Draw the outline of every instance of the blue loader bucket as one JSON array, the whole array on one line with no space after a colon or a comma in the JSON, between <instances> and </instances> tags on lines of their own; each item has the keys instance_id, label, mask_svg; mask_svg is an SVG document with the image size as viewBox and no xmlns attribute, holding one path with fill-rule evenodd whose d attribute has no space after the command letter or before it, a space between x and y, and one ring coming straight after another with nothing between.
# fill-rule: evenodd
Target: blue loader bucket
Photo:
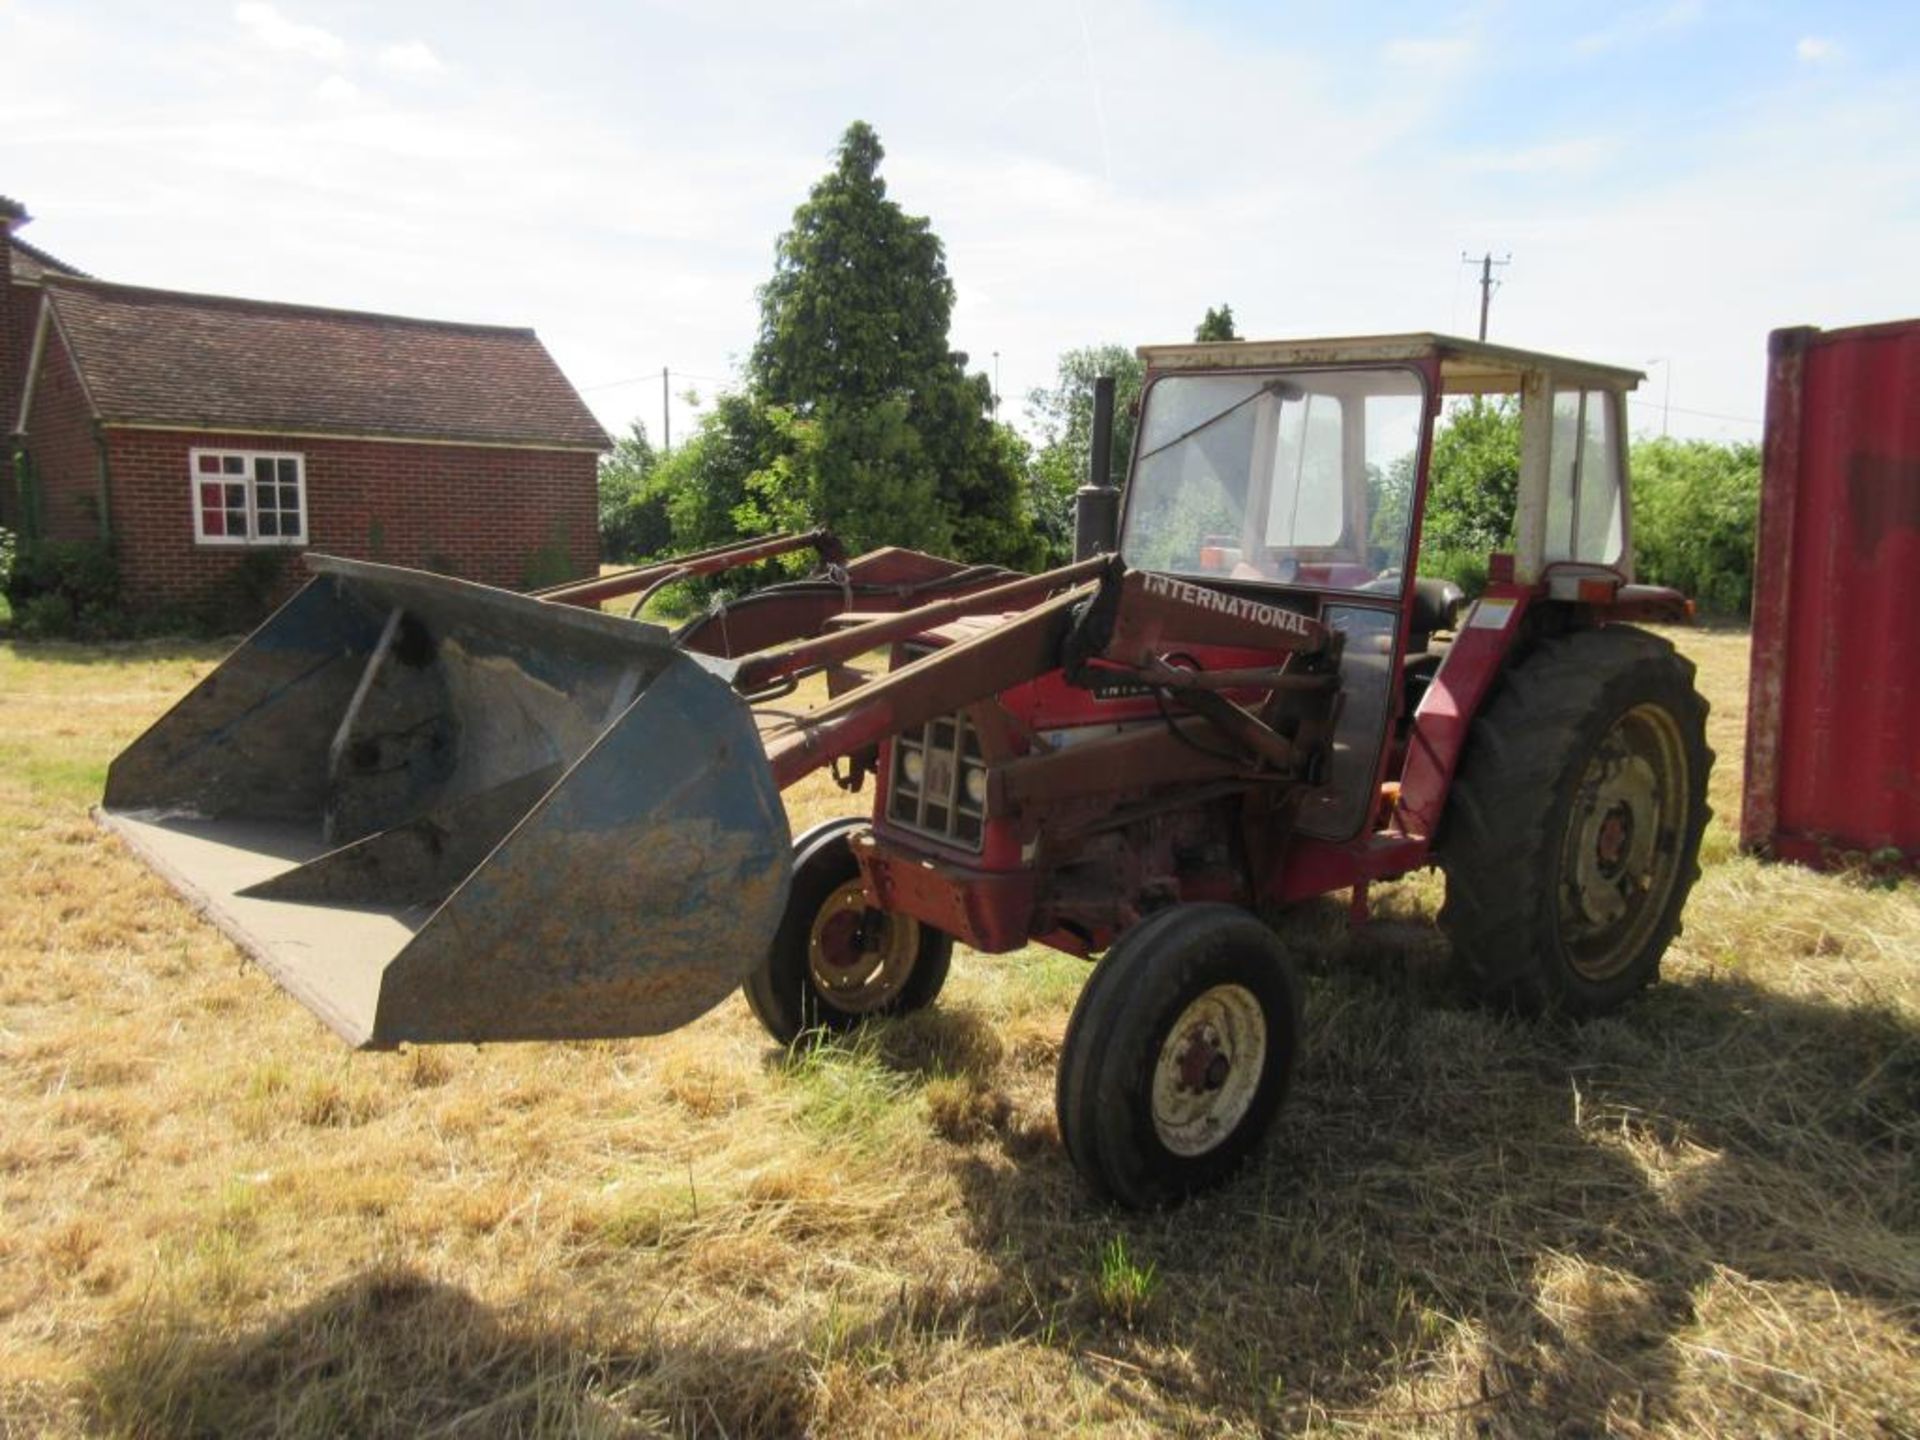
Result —
<instances>
[{"instance_id":1,"label":"blue loader bucket","mask_svg":"<svg viewBox=\"0 0 1920 1440\"><path fill-rule=\"evenodd\" d=\"M648 1036L685 1025L721 1001L765 954L785 902L791 867L788 822L747 706L728 684L733 664L677 649L661 628L422 572L316 555L314 579L112 763L98 818L352 1045Z\"/></svg>"}]
</instances>

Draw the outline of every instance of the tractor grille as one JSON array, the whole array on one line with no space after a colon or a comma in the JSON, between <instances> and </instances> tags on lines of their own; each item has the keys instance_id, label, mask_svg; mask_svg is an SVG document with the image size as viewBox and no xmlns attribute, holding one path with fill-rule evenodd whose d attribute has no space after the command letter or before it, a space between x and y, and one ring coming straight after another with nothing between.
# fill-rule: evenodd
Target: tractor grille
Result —
<instances>
[{"instance_id":1,"label":"tractor grille","mask_svg":"<svg viewBox=\"0 0 1920 1440\"><path fill-rule=\"evenodd\" d=\"M976 852L983 844L986 772L977 735L963 714L935 718L916 732L905 732L894 738L887 816L894 824Z\"/></svg>"}]
</instances>

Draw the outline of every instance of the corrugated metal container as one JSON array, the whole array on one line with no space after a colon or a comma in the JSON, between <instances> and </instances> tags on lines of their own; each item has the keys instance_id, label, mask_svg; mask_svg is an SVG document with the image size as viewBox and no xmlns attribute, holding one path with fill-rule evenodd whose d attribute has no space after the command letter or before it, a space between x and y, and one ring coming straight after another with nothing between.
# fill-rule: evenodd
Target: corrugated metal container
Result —
<instances>
[{"instance_id":1,"label":"corrugated metal container","mask_svg":"<svg viewBox=\"0 0 1920 1440\"><path fill-rule=\"evenodd\" d=\"M1838 330L1782 329L1772 334L1754 603L1742 842L1748 849L1819 866L1873 861L1920 868L1920 320Z\"/></svg>"}]
</instances>

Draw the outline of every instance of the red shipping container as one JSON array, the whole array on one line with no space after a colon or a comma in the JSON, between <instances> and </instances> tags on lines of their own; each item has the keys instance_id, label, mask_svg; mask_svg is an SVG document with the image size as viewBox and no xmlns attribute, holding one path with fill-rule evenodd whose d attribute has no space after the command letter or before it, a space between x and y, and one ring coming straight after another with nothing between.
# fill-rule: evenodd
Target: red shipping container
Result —
<instances>
[{"instance_id":1,"label":"red shipping container","mask_svg":"<svg viewBox=\"0 0 1920 1440\"><path fill-rule=\"evenodd\" d=\"M1818 866L1860 862L1920 868L1920 319L1831 331L1805 327L1774 331L1770 339L1761 508L1756 560L1742 842L1747 849Z\"/></svg>"}]
</instances>

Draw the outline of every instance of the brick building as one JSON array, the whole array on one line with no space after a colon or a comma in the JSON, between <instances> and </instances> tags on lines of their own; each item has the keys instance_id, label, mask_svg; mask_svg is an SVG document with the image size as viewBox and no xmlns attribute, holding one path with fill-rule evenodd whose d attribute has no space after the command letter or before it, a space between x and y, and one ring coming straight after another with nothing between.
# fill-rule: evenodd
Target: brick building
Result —
<instances>
[{"instance_id":1,"label":"brick building","mask_svg":"<svg viewBox=\"0 0 1920 1440\"><path fill-rule=\"evenodd\" d=\"M130 604L189 605L218 600L241 584L285 593L303 574L287 560L304 549L438 570L495 585L520 588L592 572L597 563L596 462L610 441L531 330L441 322L142 288L93 279L16 238L23 210L0 196L0 412L11 425L15 477L0 486L0 523L30 536L109 542Z\"/></svg>"}]
</instances>

